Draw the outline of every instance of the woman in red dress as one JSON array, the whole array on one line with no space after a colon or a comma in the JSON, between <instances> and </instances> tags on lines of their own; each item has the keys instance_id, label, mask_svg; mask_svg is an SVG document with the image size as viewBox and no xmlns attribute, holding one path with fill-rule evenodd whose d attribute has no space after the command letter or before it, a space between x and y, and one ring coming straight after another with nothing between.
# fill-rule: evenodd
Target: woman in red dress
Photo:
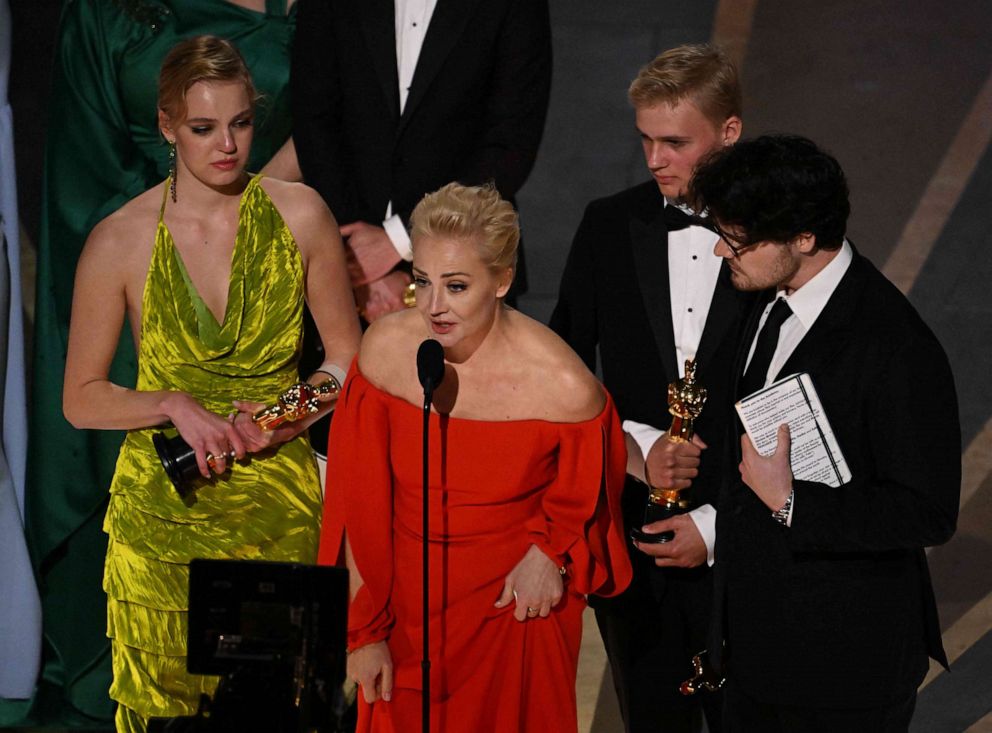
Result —
<instances>
[{"instance_id":1,"label":"woman in red dress","mask_svg":"<svg viewBox=\"0 0 992 733\"><path fill-rule=\"evenodd\" d=\"M447 733L499 731L576 732L575 685L585 594L618 594L630 580L630 568L622 534L619 501L625 470L624 441L611 399L579 359L552 331L502 303L513 277L519 231L515 211L493 188L451 184L424 198L412 215L413 269L418 308L377 320L367 332L343 391L332 428L321 560L332 563L344 557L351 572L348 675L361 686L358 731L407 733L420 729L422 633L422 391L415 369L417 348L425 337L438 340L445 350L445 378L434 396L431 418L429 502L431 729Z\"/></svg>"}]
</instances>

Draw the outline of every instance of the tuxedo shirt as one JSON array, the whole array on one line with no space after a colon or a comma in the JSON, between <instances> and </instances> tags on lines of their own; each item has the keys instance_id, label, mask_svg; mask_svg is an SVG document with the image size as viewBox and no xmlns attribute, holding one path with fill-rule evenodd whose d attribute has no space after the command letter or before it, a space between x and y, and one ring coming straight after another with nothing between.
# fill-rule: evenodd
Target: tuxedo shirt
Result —
<instances>
[{"instance_id":1,"label":"tuxedo shirt","mask_svg":"<svg viewBox=\"0 0 992 733\"><path fill-rule=\"evenodd\" d=\"M397 69L399 108L401 115L404 110L417 64L436 4L438 0L394 0ZM409 261L413 258L410 238L401 218L392 212L391 200L386 211L383 227L402 260Z\"/></svg>"},{"instance_id":2,"label":"tuxedo shirt","mask_svg":"<svg viewBox=\"0 0 992 733\"><path fill-rule=\"evenodd\" d=\"M759 321L758 328L752 340L746 364L749 365L755 349L758 335L761 331L776 300L784 299L793 313L781 325L777 344L762 386L770 385L821 313L852 262L853 252L849 243L845 240L837 255L819 272L805 284L788 295L781 291L766 305Z\"/></svg>"},{"instance_id":3,"label":"tuxedo shirt","mask_svg":"<svg viewBox=\"0 0 992 733\"><path fill-rule=\"evenodd\" d=\"M714 248L719 236L705 227L691 225L686 228L668 232L669 291L676 358L679 377L684 377L685 360L696 356L721 269L722 259L714 254ZM631 455L628 464L628 473L638 480L647 483L644 464L649 452L658 439L664 438L665 432L653 426L626 419L623 423L623 430L630 435L639 449L640 455ZM689 512L707 548L707 562L712 566L714 559L716 509L709 503L697 507ZM665 198L665 206L676 205ZM693 213L679 205L687 214Z\"/></svg>"}]
</instances>

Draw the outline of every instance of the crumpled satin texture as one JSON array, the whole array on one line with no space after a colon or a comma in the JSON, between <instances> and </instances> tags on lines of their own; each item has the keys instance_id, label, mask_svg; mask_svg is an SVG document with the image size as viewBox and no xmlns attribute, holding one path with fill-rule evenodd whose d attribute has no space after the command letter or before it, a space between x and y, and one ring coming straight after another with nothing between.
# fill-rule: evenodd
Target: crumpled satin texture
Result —
<instances>
[{"instance_id":1,"label":"crumpled satin texture","mask_svg":"<svg viewBox=\"0 0 992 733\"><path fill-rule=\"evenodd\" d=\"M188 564L192 558L228 558L312 562L316 558L321 501L316 465L305 436L235 463L222 476L198 481L192 499L183 502L164 472L150 440L156 429L130 430L119 455L104 527L110 537L103 586L108 595L108 636L112 638L114 679L110 696L128 709L118 715L118 730L142 730L146 717L187 715L195 712L201 692L212 693L217 678L188 675L185 670ZM197 295L168 231L160 219L144 293L137 389L144 390L172 389L188 392L208 409L226 417L232 410L232 399L269 403L296 380L304 297L302 260L290 232L255 176L243 192L226 311L220 324Z\"/></svg>"}]
</instances>

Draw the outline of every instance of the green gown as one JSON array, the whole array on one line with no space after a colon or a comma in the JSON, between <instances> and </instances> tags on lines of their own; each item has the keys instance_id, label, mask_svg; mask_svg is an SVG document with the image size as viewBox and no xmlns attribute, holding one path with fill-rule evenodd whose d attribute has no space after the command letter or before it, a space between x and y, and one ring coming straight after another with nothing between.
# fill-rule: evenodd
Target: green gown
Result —
<instances>
[{"instance_id":1,"label":"green gown","mask_svg":"<svg viewBox=\"0 0 992 733\"><path fill-rule=\"evenodd\" d=\"M118 702L118 731L144 730L145 717L170 717L195 713L201 692L211 693L217 678L193 676L185 672L188 563L192 558L228 558L315 562L321 509L321 494L315 461L305 435L232 465L229 471L211 481L197 480L194 498L184 502L166 476L151 441L155 428L129 431L118 456L104 528L110 537L103 585L108 597L108 634L112 639L114 679L110 696ZM302 262L296 243L256 176L243 192L226 311L220 324L198 296L161 216L143 296L137 389L142 390L174 390L188 392L211 412L227 416L233 399L270 403L297 379L297 367L304 299Z\"/></svg>"},{"instance_id":2,"label":"green gown","mask_svg":"<svg viewBox=\"0 0 992 733\"><path fill-rule=\"evenodd\" d=\"M290 48L295 24L295 7L286 15L286 0L268 0L266 13L259 13L219 0L65 0L63 9L53 77L39 243L34 370L26 516L27 533L42 592L45 638L45 662L42 688L28 714L0 703L0 725L59 723L64 727L104 727L114 709L106 691L110 683L110 652L105 633L105 598L99 583L107 539L101 530L114 463L124 435L118 431L75 431L62 416L62 386L75 266L86 238L95 224L135 196L164 179L168 172L168 150L156 128L157 77L163 57L179 40L203 32L232 39L244 55L263 100L258 111L249 170L259 170L290 135L288 88ZM109 375L113 382L133 387L136 373L134 349L126 327Z\"/></svg>"}]
</instances>

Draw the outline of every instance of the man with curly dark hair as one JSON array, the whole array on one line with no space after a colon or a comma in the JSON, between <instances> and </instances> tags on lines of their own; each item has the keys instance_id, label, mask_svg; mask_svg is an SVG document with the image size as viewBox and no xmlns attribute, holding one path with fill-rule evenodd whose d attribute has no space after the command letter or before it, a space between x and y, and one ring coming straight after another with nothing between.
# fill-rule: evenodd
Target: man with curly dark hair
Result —
<instances>
[{"instance_id":1,"label":"man with curly dark hair","mask_svg":"<svg viewBox=\"0 0 992 733\"><path fill-rule=\"evenodd\" d=\"M764 293L745 327L736 365L739 398L793 373L809 373L853 477L839 486L794 479L790 463L790 433L780 425L775 452L762 457L745 434L728 444L740 450L718 500L715 622L722 626L728 675L725 715L733 731L769 733L819 730L882 733L907 730L930 657L946 665L924 547L948 541L955 529L960 489L960 431L953 377L943 348L906 298L843 238L849 209L847 184L839 163L806 138L769 135L719 151L696 170L689 196L709 213L722 237L714 251L728 263L735 288Z\"/></svg>"}]
</instances>

